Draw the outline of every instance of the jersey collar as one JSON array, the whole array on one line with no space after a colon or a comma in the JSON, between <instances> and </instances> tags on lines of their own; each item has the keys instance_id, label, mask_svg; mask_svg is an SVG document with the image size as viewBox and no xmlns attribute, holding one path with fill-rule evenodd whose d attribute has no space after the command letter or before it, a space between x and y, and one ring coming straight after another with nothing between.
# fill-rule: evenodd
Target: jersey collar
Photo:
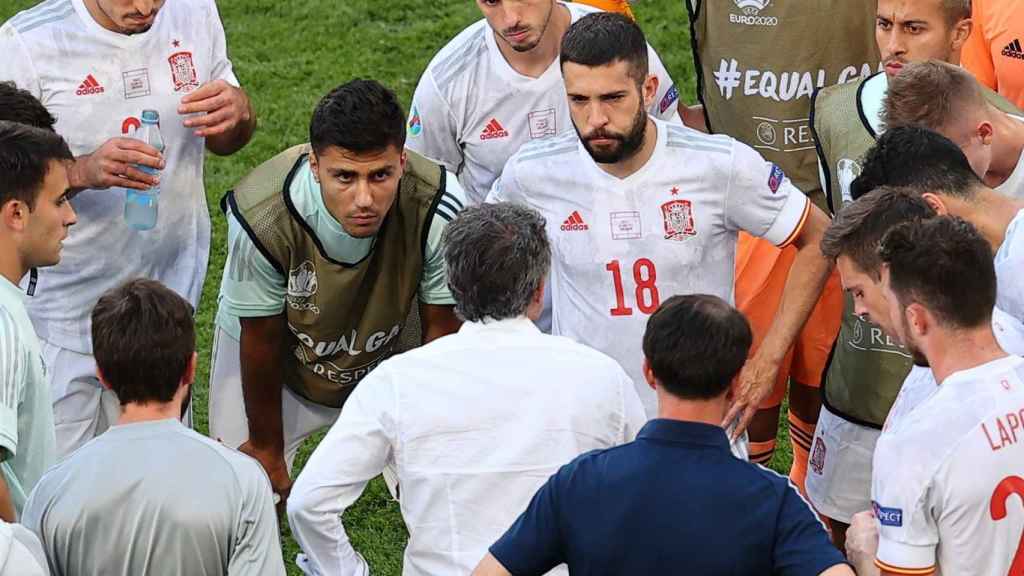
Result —
<instances>
[{"instance_id":1,"label":"jersey collar","mask_svg":"<svg viewBox=\"0 0 1024 576\"><path fill-rule=\"evenodd\" d=\"M651 420L642 428L637 437L638 440L651 440L661 442L708 446L730 453L730 445L724 429L719 426L704 423L661 418Z\"/></svg>"}]
</instances>

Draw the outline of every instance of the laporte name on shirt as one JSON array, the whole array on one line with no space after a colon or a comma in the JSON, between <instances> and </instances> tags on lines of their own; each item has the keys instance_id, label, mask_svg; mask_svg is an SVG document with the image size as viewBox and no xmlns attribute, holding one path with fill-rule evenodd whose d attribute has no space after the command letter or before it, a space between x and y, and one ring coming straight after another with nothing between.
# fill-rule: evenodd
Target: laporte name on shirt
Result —
<instances>
[{"instance_id":1,"label":"laporte name on shirt","mask_svg":"<svg viewBox=\"0 0 1024 576\"><path fill-rule=\"evenodd\" d=\"M1024 426L1024 407L1015 412L1010 412L1002 416L995 417L994 422L982 423L981 427L992 451L997 451L1018 442L1018 435ZM1010 386L1009 382L1004 379L1003 386L1006 387Z\"/></svg>"}]
</instances>

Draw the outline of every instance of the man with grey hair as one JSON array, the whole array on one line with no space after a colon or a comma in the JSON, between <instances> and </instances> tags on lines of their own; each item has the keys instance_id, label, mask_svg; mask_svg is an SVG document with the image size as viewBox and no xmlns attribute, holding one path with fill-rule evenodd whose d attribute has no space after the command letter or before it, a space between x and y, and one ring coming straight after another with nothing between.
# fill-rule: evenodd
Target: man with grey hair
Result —
<instances>
[{"instance_id":1,"label":"man with grey hair","mask_svg":"<svg viewBox=\"0 0 1024 576\"><path fill-rule=\"evenodd\" d=\"M368 481L381 473L387 461L394 460L401 489L402 511L410 535L403 566L405 575L467 574L527 505L532 495L554 471L581 453L622 444L633 439L647 419L631 380L613 359L569 339L542 334L533 323L540 314L552 255L542 215L529 208L498 202L465 209L444 231L447 277L457 313L465 322L459 331L383 362L352 393L338 418L294 484L287 506L291 529L304 552L296 561L307 574L366 574L366 563L346 539L340 516L360 496Z\"/></svg>"}]
</instances>

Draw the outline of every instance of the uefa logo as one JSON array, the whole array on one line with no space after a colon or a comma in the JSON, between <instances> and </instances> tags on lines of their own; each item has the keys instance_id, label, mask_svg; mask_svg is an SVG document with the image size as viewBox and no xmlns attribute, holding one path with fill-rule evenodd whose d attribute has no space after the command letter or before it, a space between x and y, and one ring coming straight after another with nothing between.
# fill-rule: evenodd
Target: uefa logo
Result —
<instances>
[{"instance_id":1,"label":"uefa logo","mask_svg":"<svg viewBox=\"0 0 1024 576\"><path fill-rule=\"evenodd\" d=\"M756 15L770 4L771 0L734 0L735 4L746 14L750 16Z\"/></svg>"}]
</instances>

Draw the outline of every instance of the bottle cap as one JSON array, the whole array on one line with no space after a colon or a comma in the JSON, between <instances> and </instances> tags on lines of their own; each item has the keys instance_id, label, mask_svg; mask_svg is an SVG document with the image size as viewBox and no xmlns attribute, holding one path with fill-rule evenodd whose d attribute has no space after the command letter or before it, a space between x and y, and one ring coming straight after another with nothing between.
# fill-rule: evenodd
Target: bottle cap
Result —
<instances>
[{"instance_id":1,"label":"bottle cap","mask_svg":"<svg viewBox=\"0 0 1024 576\"><path fill-rule=\"evenodd\" d=\"M155 110L143 110L141 120L143 123L147 123L154 124L159 123L159 112Z\"/></svg>"}]
</instances>

